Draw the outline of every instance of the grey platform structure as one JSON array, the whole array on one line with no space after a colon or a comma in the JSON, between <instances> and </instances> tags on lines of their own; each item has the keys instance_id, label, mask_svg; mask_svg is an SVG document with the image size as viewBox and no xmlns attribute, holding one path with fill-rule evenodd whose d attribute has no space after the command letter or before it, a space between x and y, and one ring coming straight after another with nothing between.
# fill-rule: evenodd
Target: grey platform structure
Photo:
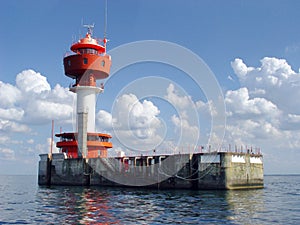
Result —
<instances>
[{"instance_id":1,"label":"grey platform structure","mask_svg":"<svg viewBox=\"0 0 300 225\"><path fill-rule=\"evenodd\" d=\"M237 189L264 188L263 166L262 155L260 154L229 152L213 152L211 153L179 154L171 155L138 156L132 157L100 158L92 158L88 159L82 158L66 158L64 154L59 153L55 154L40 154L38 181L39 185L67 185L90 186L136 187L163 189Z\"/></svg>"}]
</instances>

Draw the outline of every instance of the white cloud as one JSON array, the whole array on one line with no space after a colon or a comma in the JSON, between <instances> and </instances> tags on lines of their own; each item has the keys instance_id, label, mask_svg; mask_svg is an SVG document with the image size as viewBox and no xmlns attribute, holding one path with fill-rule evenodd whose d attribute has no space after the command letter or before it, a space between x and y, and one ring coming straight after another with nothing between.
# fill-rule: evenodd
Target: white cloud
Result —
<instances>
[{"instance_id":1,"label":"white cloud","mask_svg":"<svg viewBox=\"0 0 300 225\"><path fill-rule=\"evenodd\" d=\"M261 66L257 68L249 67L240 59L236 59L232 62L232 66L234 70L240 81L242 87L246 87L253 97L262 97L270 101L278 107L278 109L291 113L300 114L300 74L293 71L291 67L286 60L274 58L266 57L261 60Z\"/></svg>"},{"instance_id":2,"label":"white cloud","mask_svg":"<svg viewBox=\"0 0 300 225\"><path fill-rule=\"evenodd\" d=\"M187 107L191 107L194 104L192 100L191 96L184 94L180 93L178 89L176 90L174 86L175 85L171 83L168 87L167 90L167 95L165 96L166 100L170 101L170 102L175 108L179 110L182 109L187 109Z\"/></svg>"},{"instance_id":3,"label":"white cloud","mask_svg":"<svg viewBox=\"0 0 300 225\"><path fill-rule=\"evenodd\" d=\"M205 116L207 117L208 116L210 117L215 116L217 115L217 111L216 107L215 107L213 102L210 100L206 102L204 102L200 100L195 103L196 107L196 108L198 111L200 115L199 115L200 117Z\"/></svg>"},{"instance_id":4,"label":"white cloud","mask_svg":"<svg viewBox=\"0 0 300 225\"><path fill-rule=\"evenodd\" d=\"M172 123L175 125L175 130L179 135L180 143L178 144L186 146L193 145L197 145L200 133L199 127L196 125L190 124L190 123L187 119L178 117L179 116L173 115L171 118Z\"/></svg>"},{"instance_id":5,"label":"white cloud","mask_svg":"<svg viewBox=\"0 0 300 225\"><path fill-rule=\"evenodd\" d=\"M52 120L53 119L55 120L66 121L70 120L73 112L73 106L71 106L67 104L52 102L47 100L41 99L43 100L37 99L35 101L29 102L28 103L25 107L26 113L27 114L24 120L24 122L29 123L39 124L46 123Z\"/></svg>"},{"instance_id":6,"label":"white cloud","mask_svg":"<svg viewBox=\"0 0 300 225\"><path fill-rule=\"evenodd\" d=\"M52 89L47 81L46 77L41 75L41 74L29 69L30 70L25 70L18 74L16 78L16 84L19 89L24 93L29 93L40 94L45 91L49 91Z\"/></svg>"},{"instance_id":7,"label":"white cloud","mask_svg":"<svg viewBox=\"0 0 300 225\"><path fill-rule=\"evenodd\" d=\"M156 106L150 101L146 100L140 101L135 95L131 94L124 94L116 100L115 109L116 115L115 119L117 127L124 128L128 128L134 132L137 137L142 138L146 138L150 135L151 137L151 130L155 130L160 125L160 121L157 117L160 112Z\"/></svg>"},{"instance_id":8,"label":"white cloud","mask_svg":"<svg viewBox=\"0 0 300 225\"><path fill-rule=\"evenodd\" d=\"M231 64L232 67L235 73L241 81L244 77L250 72L254 70L255 69L251 67L247 67L241 59L235 59Z\"/></svg>"},{"instance_id":9,"label":"white cloud","mask_svg":"<svg viewBox=\"0 0 300 225\"><path fill-rule=\"evenodd\" d=\"M200 137L200 129L199 112L201 117L207 117L211 112L210 110L212 105L208 102L206 103L200 100L198 102L194 102L191 96L186 93L182 88L171 83L167 89L167 93L165 97L172 105L175 109L178 115L172 114L171 121L175 127L175 131L176 139L173 144L179 143L177 144L187 146L192 145L197 145ZM180 142L177 141L180 140Z\"/></svg>"},{"instance_id":10,"label":"white cloud","mask_svg":"<svg viewBox=\"0 0 300 225\"><path fill-rule=\"evenodd\" d=\"M4 82L0 81L0 107L8 108L10 107L14 107L17 101L18 102L21 98L21 91L16 87L10 84L2 83Z\"/></svg>"},{"instance_id":11,"label":"white cloud","mask_svg":"<svg viewBox=\"0 0 300 225\"><path fill-rule=\"evenodd\" d=\"M108 112L103 110L99 110L97 114L96 115L96 119L97 125L99 130L110 130L112 128L113 118L112 120L112 115Z\"/></svg>"},{"instance_id":12,"label":"white cloud","mask_svg":"<svg viewBox=\"0 0 300 225\"><path fill-rule=\"evenodd\" d=\"M249 117L251 114L254 116L262 115L268 117L268 116L277 115L279 112L276 106L271 102L263 98L256 98L250 99L249 93L247 88L244 87L234 91L228 90L225 97L225 101L227 108L227 113L230 115L245 115Z\"/></svg>"},{"instance_id":13,"label":"white cloud","mask_svg":"<svg viewBox=\"0 0 300 225\"><path fill-rule=\"evenodd\" d=\"M261 61L261 66L256 68L248 66L240 59L236 59L231 64L240 82L242 87L236 90L228 90L225 96L225 99L228 117L227 120L227 132L226 141L230 141L243 143L260 144L267 151L271 152L281 148L286 151L300 147L298 137L300 130L300 74L293 71L290 65L283 59L265 57Z\"/></svg>"},{"instance_id":14,"label":"white cloud","mask_svg":"<svg viewBox=\"0 0 300 225\"><path fill-rule=\"evenodd\" d=\"M21 121L24 115L24 110L19 108L12 108L6 109L0 108L0 118L4 119L17 121Z\"/></svg>"},{"instance_id":15,"label":"white cloud","mask_svg":"<svg viewBox=\"0 0 300 225\"><path fill-rule=\"evenodd\" d=\"M145 100L140 101L135 94L124 94L116 99L112 113L103 110L99 110L96 115L97 130L111 133L115 141L114 145L117 149L121 147L117 145L122 145L122 149L127 148L134 150L148 150L154 148L161 143L163 134L164 132L163 125L159 118L160 110L150 101L145 99Z\"/></svg>"},{"instance_id":16,"label":"white cloud","mask_svg":"<svg viewBox=\"0 0 300 225\"><path fill-rule=\"evenodd\" d=\"M26 125L17 123L12 121L6 120L4 120L0 119L0 131L2 132L9 133L14 132L25 133L31 131L31 129Z\"/></svg>"},{"instance_id":17,"label":"white cloud","mask_svg":"<svg viewBox=\"0 0 300 225\"><path fill-rule=\"evenodd\" d=\"M243 75L237 72L237 76L242 79L240 81L242 86L247 88L252 97L262 97L271 102L280 110L281 110L286 114L290 113L293 114L300 114L300 74L293 71L291 67L286 60L282 59L272 58L266 57L261 60L261 66L256 68L248 67L243 63L232 63L234 71L239 71L239 67L245 68L246 66L248 72ZM242 60L237 59L233 62L240 61Z\"/></svg>"},{"instance_id":18,"label":"white cloud","mask_svg":"<svg viewBox=\"0 0 300 225\"><path fill-rule=\"evenodd\" d=\"M15 153L12 149L6 148L1 148L0 146L0 160L14 160L15 158Z\"/></svg>"},{"instance_id":19,"label":"white cloud","mask_svg":"<svg viewBox=\"0 0 300 225\"><path fill-rule=\"evenodd\" d=\"M26 132L29 130L24 128L24 124L45 124L53 119L65 123L71 121L73 110L73 103L75 95L66 88L56 85L52 90L45 76L32 70L24 70L16 76L16 86L4 83L0 81L0 118L2 121L2 129L6 123L6 129L9 125L12 128L17 125L24 129L19 129Z\"/></svg>"},{"instance_id":20,"label":"white cloud","mask_svg":"<svg viewBox=\"0 0 300 225\"><path fill-rule=\"evenodd\" d=\"M290 114L288 114L288 119L292 122L296 123L300 123L300 115Z\"/></svg>"},{"instance_id":21,"label":"white cloud","mask_svg":"<svg viewBox=\"0 0 300 225\"><path fill-rule=\"evenodd\" d=\"M280 127L282 130L289 130L291 131L300 130L300 115L298 114L292 114L288 113L288 114L281 118L281 122Z\"/></svg>"}]
</instances>

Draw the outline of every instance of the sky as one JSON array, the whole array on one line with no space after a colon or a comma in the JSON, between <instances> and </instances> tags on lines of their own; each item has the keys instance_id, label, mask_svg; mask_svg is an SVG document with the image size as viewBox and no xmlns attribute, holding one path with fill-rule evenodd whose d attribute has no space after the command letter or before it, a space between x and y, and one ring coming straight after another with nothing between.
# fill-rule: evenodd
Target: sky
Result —
<instances>
[{"instance_id":1,"label":"sky","mask_svg":"<svg viewBox=\"0 0 300 225\"><path fill-rule=\"evenodd\" d=\"M112 154L121 150L142 148L146 150L156 148L161 150L175 147L186 148L194 144L225 149L231 147L260 149L264 155L264 168L266 174L300 174L300 93L299 89L300 83L300 32L298 28L300 2L295 0L232 0L182 1L108 0L107 9L107 50L112 56L112 75L105 81L105 92L97 98L96 121L97 131L110 133L114 135ZM105 23L105 1L99 1L43 1L32 0L22 1L1 1L0 20L0 174L37 174L39 154L50 152L51 120L55 121L55 133L73 131L74 125L75 95L67 90L72 80L64 75L63 66L63 58L72 43L76 41L87 32L81 24L95 24L94 36L103 38ZM203 71L209 70L209 75L200 72L194 77L178 65L190 65L194 56L200 60ZM120 67L122 59L132 60L133 56L148 57L151 52L156 53L155 60L145 60ZM172 54L161 49L180 49L180 54ZM218 95L220 102L216 102L211 95ZM176 65L168 63L171 59L178 60ZM213 145L215 141L221 141L221 146ZM225 135L217 135L224 129ZM119 53L126 50L126 54Z\"/></svg>"}]
</instances>

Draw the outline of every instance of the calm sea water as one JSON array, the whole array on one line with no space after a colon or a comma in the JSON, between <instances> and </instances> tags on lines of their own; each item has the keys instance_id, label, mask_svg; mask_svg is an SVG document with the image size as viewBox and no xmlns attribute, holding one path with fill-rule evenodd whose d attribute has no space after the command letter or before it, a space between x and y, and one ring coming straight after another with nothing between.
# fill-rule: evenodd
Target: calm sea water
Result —
<instances>
[{"instance_id":1,"label":"calm sea water","mask_svg":"<svg viewBox=\"0 0 300 225\"><path fill-rule=\"evenodd\" d=\"M265 176L265 188L257 190L229 191L170 191L127 189L107 188L61 187L38 187L36 176L0 176L0 224L126 224L174 224L178 223L189 224L300 224L300 176Z\"/></svg>"}]
</instances>

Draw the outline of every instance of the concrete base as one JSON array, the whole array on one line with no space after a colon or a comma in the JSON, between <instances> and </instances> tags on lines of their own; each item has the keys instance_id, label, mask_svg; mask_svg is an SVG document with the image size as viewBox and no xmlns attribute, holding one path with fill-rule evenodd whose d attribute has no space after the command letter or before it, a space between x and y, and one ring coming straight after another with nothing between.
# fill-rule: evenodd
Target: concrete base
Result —
<instances>
[{"instance_id":1,"label":"concrete base","mask_svg":"<svg viewBox=\"0 0 300 225\"><path fill-rule=\"evenodd\" d=\"M76 159L65 159L63 154L53 154L52 157L46 154L40 155L38 181L39 185L52 185L107 186L130 187L140 187L166 189L235 189L264 188L263 170L262 155L258 155L243 153L214 152L216 153L208 153L186 154L167 156L152 156L108 158Z\"/></svg>"}]
</instances>

